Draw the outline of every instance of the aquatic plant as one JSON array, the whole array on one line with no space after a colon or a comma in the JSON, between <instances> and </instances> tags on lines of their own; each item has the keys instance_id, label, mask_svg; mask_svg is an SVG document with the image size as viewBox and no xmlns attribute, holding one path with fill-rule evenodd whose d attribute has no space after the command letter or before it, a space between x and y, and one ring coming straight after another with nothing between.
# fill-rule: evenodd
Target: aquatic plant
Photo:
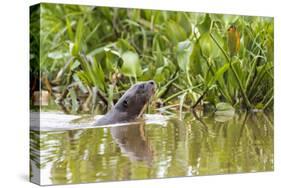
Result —
<instances>
[{"instance_id":1,"label":"aquatic plant","mask_svg":"<svg viewBox=\"0 0 281 188\"><path fill-rule=\"evenodd\" d=\"M164 105L166 113L173 112L175 108L181 111L191 108L216 109L217 104L222 103L238 109L250 109L273 110L273 18L213 14L150 10L112 8L88 6L41 4L40 9L41 18L40 27L40 61L40 71L47 71L47 78L52 88L54 98L66 112L71 113L86 112L97 113L108 110L126 89L132 84L138 81L155 80L157 84L156 105L149 107L151 111L162 110ZM44 83L43 88L48 87Z\"/></svg>"}]
</instances>

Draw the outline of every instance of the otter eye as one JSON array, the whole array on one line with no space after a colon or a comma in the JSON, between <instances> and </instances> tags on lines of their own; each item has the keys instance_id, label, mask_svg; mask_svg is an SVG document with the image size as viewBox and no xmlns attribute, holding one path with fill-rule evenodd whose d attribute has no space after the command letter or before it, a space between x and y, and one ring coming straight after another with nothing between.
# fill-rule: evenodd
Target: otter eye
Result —
<instances>
[{"instance_id":1,"label":"otter eye","mask_svg":"<svg viewBox=\"0 0 281 188\"><path fill-rule=\"evenodd\" d=\"M144 84L141 84L140 87L140 89L144 89Z\"/></svg>"},{"instance_id":2,"label":"otter eye","mask_svg":"<svg viewBox=\"0 0 281 188\"><path fill-rule=\"evenodd\" d=\"M128 106L128 101L126 100L123 101L123 105L126 109Z\"/></svg>"}]
</instances>

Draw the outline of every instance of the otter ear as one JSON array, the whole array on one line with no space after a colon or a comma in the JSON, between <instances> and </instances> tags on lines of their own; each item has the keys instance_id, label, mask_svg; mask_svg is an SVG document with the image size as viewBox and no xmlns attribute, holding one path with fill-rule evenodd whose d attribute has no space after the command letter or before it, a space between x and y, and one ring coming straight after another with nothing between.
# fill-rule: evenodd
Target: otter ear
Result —
<instances>
[{"instance_id":1,"label":"otter ear","mask_svg":"<svg viewBox=\"0 0 281 188\"><path fill-rule=\"evenodd\" d=\"M129 100L125 99L122 104L123 104L123 107L127 108L128 106L128 101Z\"/></svg>"}]
</instances>

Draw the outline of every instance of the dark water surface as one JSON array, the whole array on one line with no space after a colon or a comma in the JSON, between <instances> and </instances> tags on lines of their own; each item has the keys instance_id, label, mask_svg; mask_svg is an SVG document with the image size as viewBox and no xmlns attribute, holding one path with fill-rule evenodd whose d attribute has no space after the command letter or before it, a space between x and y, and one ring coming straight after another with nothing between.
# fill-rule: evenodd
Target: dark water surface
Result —
<instances>
[{"instance_id":1,"label":"dark water surface","mask_svg":"<svg viewBox=\"0 0 281 188\"><path fill-rule=\"evenodd\" d=\"M117 180L122 180L184 176L190 176L233 173L268 171L272 171L274 166L273 159L273 114L257 113L243 113L229 118L210 115L202 116L199 120L192 114L186 116L184 120L173 118L166 121L157 121L156 117L154 123L145 123L103 128L93 128L59 131L31 131L31 173L33 179L34 177L34 169L38 167L41 169L41 184L60 184L93 182ZM148 118L153 121L155 116L152 115Z\"/></svg>"}]
</instances>

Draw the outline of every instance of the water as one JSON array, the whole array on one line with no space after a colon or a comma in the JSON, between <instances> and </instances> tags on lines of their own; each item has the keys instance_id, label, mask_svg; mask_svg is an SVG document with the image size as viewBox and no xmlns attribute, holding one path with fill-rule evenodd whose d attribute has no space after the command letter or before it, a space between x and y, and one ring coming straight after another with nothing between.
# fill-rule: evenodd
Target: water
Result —
<instances>
[{"instance_id":1,"label":"water","mask_svg":"<svg viewBox=\"0 0 281 188\"><path fill-rule=\"evenodd\" d=\"M211 115L203 115L199 118L188 113L182 121L176 118L170 118L166 120L161 119L157 116L149 115L145 123L97 128L89 128L69 130L43 131L31 131L31 151L32 155L31 170L32 178L36 178L35 171L39 167L41 171L41 184L61 184L140 179L149 178L158 178L182 176L190 176L267 171L273 171L273 115L262 113L242 113L228 118ZM39 139L41 144L36 144ZM40 160L37 159L40 154Z\"/></svg>"}]
</instances>

